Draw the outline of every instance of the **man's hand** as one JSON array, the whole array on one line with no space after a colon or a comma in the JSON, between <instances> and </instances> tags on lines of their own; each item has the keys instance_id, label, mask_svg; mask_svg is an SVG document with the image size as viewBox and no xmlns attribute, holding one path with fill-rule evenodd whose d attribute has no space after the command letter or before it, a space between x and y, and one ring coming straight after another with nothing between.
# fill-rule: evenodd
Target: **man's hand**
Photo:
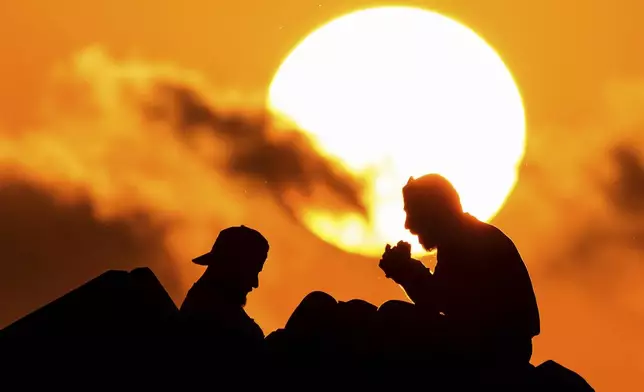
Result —
<instances>
[{"instance_id":1,"label":"man's hand","mask_svg":"<svg viewBox=\"0 0 644 392\"><path fill-rule=\"evenodd\" d=\"M435 298L432 280L432 273L424 266L422 262L411 257L411 245L405 242L401 241L394 247L387 245L379 265L381 269L385 272L386 277L391 279L403 288L408 296L415 304L429 307L433 309Z\"/></svg>"},{"instance_id":2,"label":"man's hand","mask_svg":"<svg viewBox=\"0 0 644 392\"><path fill-rule=\"evenodd\" d=\"M411 257L411 245L408 243L400 240L397 245L392 248L388 243L378 266L385 272L385 276L393 280L397 283L401 282L409 272L411 263L413 259Z\"/></svg>"}]
</instances>

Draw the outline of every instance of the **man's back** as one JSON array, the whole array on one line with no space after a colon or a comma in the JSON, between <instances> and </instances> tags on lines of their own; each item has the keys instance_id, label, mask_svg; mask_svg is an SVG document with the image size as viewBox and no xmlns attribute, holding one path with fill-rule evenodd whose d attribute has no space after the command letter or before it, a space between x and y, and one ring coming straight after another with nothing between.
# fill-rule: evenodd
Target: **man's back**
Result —
<instances>
[{"instance_id":1,"label":"man's back","mask_svg":"<svg viewBox=\"0 0 644 392\"><path fill-rule=\"evenodd\" d=\"M438 261L434 277L435 283L444 301L442 305L444 313L456 321L460 321L470 329L475 325L483 335L528 337L532 338L540 333L540 319L535 296L528 271L517 249L510 239L501 231L493 226L467 215L462 235L453 247L441 247L438 252Z\"/></svg>"}]
</instances>

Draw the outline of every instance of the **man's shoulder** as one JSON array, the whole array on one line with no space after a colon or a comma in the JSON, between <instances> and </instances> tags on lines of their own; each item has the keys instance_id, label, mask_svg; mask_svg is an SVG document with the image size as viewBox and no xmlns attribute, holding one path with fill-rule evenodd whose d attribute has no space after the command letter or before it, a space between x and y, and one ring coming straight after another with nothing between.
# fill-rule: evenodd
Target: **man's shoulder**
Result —
<instances>
[{"instance_id":1,"label":"man's shoulder","mask_svg":"<svg viewBox=\"0 0 644 392\"><path fill-rule=\"evenodd\" d=\"M466 220L468 228L472 235L483 244L506 245L510 245L514 248L514 244L507 234L497 227L486 222L481 221L474 217L466 213Z\"/></svg>"},{"instance_id":2,"label":"man's shoulder","mask_svg":"<svg viewBox=\"0 0 644 392\"><path fill-rule=\"evenodd\" d=\"M470 240L475 243L476 252L482 255L486 255L485 258L492 258L492 264L497 265L509 263L514 264L518 261L522 262L522 258L516 246L512 240L507 234L497 227L491 224L477 220L470 222L471 237Z\"/></svg>"}]
</instances>

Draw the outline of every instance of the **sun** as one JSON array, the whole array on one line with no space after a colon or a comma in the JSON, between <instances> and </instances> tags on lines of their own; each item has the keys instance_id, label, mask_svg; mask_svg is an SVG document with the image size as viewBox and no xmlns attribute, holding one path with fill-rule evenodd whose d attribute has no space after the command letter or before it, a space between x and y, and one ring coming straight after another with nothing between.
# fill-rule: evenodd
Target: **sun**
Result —
<instances>
[{"instance_id":1,"label":"sun","mask_svg":"<svg viewBox=\"0 0 644 392\"><path fill-rule=\"evenodd\" d=\"M354 12L336 19L316 30L297 45L280 66L270 86L268 97L268 108L279 117L289 121L308 134L318 150L341 163L344 167L367 182L368 188L363 197L374 217L371 223L359 216L304 208L299 215L307 227L321 238L347 251L372 256L381 254L385 244L403 239L411 242L415 253L423 251L416 240L404 228L404 214L401 190L409 177L438 172L450 180L459 191L464 209L481 220L488 221L498 212L516 183L517 171L525 150L525 120L521 96L510 72L498 54L477 34L460 23L434 12L410 7L380 7Z\"/></svg>"}]
</instances>

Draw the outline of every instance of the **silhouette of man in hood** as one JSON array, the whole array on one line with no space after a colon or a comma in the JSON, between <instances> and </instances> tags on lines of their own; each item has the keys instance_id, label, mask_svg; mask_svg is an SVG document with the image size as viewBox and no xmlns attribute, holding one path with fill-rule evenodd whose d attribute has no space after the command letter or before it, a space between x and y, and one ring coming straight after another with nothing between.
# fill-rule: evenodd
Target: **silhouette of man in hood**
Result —
<instances>
[{"instance_id":1,"label":"silhouette of man in hood","mask_svg":"<svg viewBox=\"0 0 644 392\"><path fill-rule=\"evenodd\" d=\"M431 174L415 179L411 178L403 190L404 206L407 216L405 226L411 233L417 236L421 245L427 250L437 250L437 264L433 274L418 261L411 258L411 246L401 241L393 248L387 245L380 266L388 277L401 285L414 303L431 311L445 314L451 330L460 332L458 340L482 347L486 356L497 355L499 360L528 362L532 353L532 338L540 333L540 319L535 296L529 274L518 251L513 243L502 231L463 212L458 193L448 180L437 174Z\"/></svg>"}]
</instances>

